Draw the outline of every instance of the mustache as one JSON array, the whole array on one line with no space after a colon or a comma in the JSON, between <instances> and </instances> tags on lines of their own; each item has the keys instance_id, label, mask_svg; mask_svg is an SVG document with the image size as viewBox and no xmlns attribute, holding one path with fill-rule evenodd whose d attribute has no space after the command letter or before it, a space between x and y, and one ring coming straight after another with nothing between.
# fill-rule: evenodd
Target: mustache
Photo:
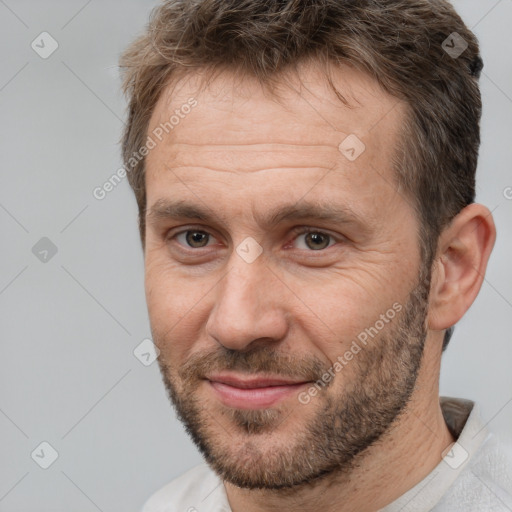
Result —
<instances>
[{"instance_id":1,"label":"mustache","mask_svg":"<svg viewBox=\"0 0 512 512\"><path fill-rule=\"evenodd\" d=\"M266 373L276 376L313 381L319 380L330 367L313 355L301 356L286 354L260 347L244 351L233 350L221 346L216 350L192 355L178 370L178 375L182 381L198 381L213 373L225 371L237 371L248 375Z\"/></svg>"}]
</instances>

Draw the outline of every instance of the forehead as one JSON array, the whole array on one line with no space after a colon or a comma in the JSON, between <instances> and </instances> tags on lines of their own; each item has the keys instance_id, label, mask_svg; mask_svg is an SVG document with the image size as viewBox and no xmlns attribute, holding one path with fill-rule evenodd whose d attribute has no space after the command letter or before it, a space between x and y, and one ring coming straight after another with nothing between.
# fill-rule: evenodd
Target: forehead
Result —
<instances>
[{"instance_id":1,"label":"forehead","mask_svg":"<svg viewBox=\"0 0 512 512\"><path fill-rule=\"evenodd\" d=\"M345 106L332 90L322 69L312 64L300 66L298 73L283 74L273 94L255 79L239 77L227 71L218 74L206 84L204 72L189 73L165 88L156 105L149 124L148 136L158 132L161 139L146 157L146 182L149 204L161 198L162 188L188 178L197 182L203 178L208 183L225 181L236 183L237 190L255 176L270 187L272 182L283 181L283 177L271 170L289 170L286 179L292 183L304 172L314 180L314 175L334 168L365 196L379 194L379 188L389 188L394 179L393 156L406 109L404 103L383 91L377 82L364 73L347 66L341 66L331 69L333 83L349 104ZM169 169L181 170L179 176Z\"/></svg>"},{"instance_id":2,"label":"forehead","mask_svg":"<svg viewBox=\"0 0 512 512\"><path fill-rule=\"evenodd\" d=\"M202 143L234 143L238 140L245 140L250 133L260 141L296 144L310 142L316 144L326 141L330 143L337 142L341 136L353 133L361 137L386 135L400 124L406 110L405 103L386 93L371 76L346 65L333 66L329 69L335 87L347 102L348 106L343 104L329 85L324 68L314 62L310 61L299 65L296 72L292 71L281 73L273 92L252 77L241 78L229 71L217 72L212 79L209 70L196 71L186 74L182 73L163 90L155 106L148 128L148 133L168 121L173 114L179 114L179 121L175 119L168 138L175 142L188 142L192 139L200 139ZM192 97L198 102L190 114L179 113ZM278 132L277 127L287 128L285 132Z\"/></svg>"}]
</instances>

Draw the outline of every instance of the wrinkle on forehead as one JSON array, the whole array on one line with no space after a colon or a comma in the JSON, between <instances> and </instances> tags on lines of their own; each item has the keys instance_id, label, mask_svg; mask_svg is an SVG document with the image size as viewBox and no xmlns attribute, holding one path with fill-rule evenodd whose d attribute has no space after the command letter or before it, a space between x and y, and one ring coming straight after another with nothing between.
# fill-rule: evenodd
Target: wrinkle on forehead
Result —
<instances>
[{"instance_id":1,"label":"wrinkle on forehead","mask_svg":"<svg viewBox=\"0 0 512 512\"><path fill-rule=\"evenodd\" d=\"M210 173L215 171L239 174L246 172L262 174L272 169L308 169L325 172L332 169L346 173L350 181L354 180L374 191L375 183L363 183L363 173L375 181L376 171L388 181L387 186L394 181L392 164L398 131L402 121L404 105L381 89L378 83L363 73L347 67L337 69L334 78L344 94L354 99L349 107L341 104L318 68L305 68L298 93L283 83L284 94L279 102L273 100L256 80L245 79L235 88L236 78L227 73L220 75L196 95L202 77L200 72L185 75L180 83L171 85L159 102L152 118L150 129L158 125L156 120L167 119L192 96L198 103L162 140L147 156L147 173L163 173L173 168ZM339 146L352 133L362 140L367 148L355 162L351 162L340 153Z\"/></svg>"},{"instance_id":2,"label":"wrinkle on forehead","mask_svg":"<svg viewBox=\"0 0 512 512\"><path fill-rule=\"evenodd\" d=\"M227 172L255 172L276 169L292 168L297 169L331 169L338 164L340 154L336 144L328 145L309 145L260 142L251 144L210 144L178 143L170 144L161 149L161 162L165 162L165 166L160 165L156 167L162 171L166 168L198 167Z\"/></svg>"}]
</instances>

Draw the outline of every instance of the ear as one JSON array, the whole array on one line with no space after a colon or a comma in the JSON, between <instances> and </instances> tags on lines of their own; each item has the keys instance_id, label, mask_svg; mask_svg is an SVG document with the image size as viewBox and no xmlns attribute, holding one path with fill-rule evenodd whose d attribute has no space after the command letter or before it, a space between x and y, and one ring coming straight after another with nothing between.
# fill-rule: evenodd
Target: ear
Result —
<instances>
[{"instance_id":1,"label":"ear","mask_svg":"<svg viewBox=\"0 0 512 512\"><path fill-rule=\"evenodd\" d=\"M432 330L444 330L456 324L471 306L480 290L485 274L488 261L496 239L496 230L492 214L489 209L480 204L471 204L462 210L443 231L439 238L436 258L434 262L430 295L428 321L428 327Z\"/></svg>"}]
</instances>

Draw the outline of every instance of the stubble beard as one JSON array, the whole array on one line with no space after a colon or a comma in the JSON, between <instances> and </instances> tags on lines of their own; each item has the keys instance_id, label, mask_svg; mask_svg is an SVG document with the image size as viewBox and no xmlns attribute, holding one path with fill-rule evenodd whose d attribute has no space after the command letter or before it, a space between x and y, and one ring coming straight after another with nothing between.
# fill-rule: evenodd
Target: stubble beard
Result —
<instances>
[{"instance_id":1,"label":"stubble beard","mask_svg":"<svg viewBox=\"0 0 512 512\"><path fill-rule=\"evenodd\" d=\"M201 402L196 393L198 387L209 384L201 378L210 371L235 370L250 373L265 372L317 381L327 370L324 363L314 358L300 359L270 351L265 346L244 353L222 347L214 353L194 355L175 372L159 357L160 372L169 398L185 428L211 468L223 479L240 488L278 490L314 485L329 474L348 475L353 469L357 456L381 439L405 410L414 389L421 363L426 336L425 322L427 313L430 275L425 279L423 274L400 314L357 354L350 363L350 382L343 382L343 389L334 395L335 377L309 404L293 403L290 412L283 412L283 408L253 409L235 409L216 404ZM304 411L309 417L302 426L297 419L297 411ZM162 346L163 339L154 338L158 346ZM316 411L312 416L309 407L315 407ZM269 448L265 450L265 441L269 442ZM286 421L291 413L293 421ZM279 429L286 434L279 437ZM276 437L280 443L276 449Z\"/></svg>"}]
</instances>

